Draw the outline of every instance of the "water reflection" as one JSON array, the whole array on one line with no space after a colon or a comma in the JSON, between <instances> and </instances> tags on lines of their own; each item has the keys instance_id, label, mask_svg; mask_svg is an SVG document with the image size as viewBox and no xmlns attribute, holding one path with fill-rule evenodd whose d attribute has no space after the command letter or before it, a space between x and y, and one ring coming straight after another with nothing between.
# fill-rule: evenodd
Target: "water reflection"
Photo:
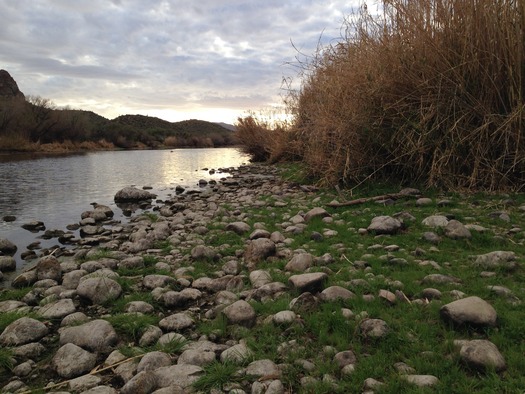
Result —
<instances>
[{"instance_id":1,"label":"water reflection","mask_svg":"<svg viewBox=\"0 0 525 394\"><path fill-rule=\"evenodd\" d=\"M196 187L199 179L218 179L225 176L218 172L212 175L201 169L206 168L235 167L247 162L248 158L235 148L217 148L215 149L179 149L175 150L95 152L79 155L40 156L32 155L0 156L0 238L6 238L17 244L19 250L16 256L18 263L22 264L19 255L35 239L35 235L21 228L22 224L35 220L42 220L48 229L64 229L69 224L78 222L83 211L92 209L91 202L110 206L114 211L116 220L125 220L121 210L114 204L113 197L117 191L127 186L152 186L153 192L165 199L169 193L175 194L174 187L180 185L186 188ZM1 220L6 215L16 215L16 221L8 222ZM47 243L56 243L56 239L49 241L42 241L43 246Z\"/></svg>"}]
</instances>

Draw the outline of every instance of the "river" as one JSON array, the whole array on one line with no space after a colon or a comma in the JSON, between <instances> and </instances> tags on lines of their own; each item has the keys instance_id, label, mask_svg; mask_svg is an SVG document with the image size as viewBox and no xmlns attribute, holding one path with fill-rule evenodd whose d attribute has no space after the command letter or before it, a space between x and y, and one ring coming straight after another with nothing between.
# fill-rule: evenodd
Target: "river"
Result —
<instances>
[{"instance_id":1,"label":"river","mask_svg":"<svg viewBox=\"0 0 525 394\"><path fill-rule=\"evenodd\" d=\"M41 247L50 247L58 243L57 239L47 240L36 239L44 232L33 233L21 228L23 224L36 220L42 221L48 230L58 229L65 230L68 224L78 223L82 212L93 209L92 203L107 205L115 212L114 219L125 222L126 218L113 201L115 193L126 186L150 187L160 200L175 194L174 188L178 185L188 188L198 188L199 179L216 180L228 175L218 172L211 174L204 168L213 169L236 167L248 163L248 157L235 148L211 148L209 149L183 149L91 152L82 154L46 156L32 154L0 155L0 238L5 238L16 244L18 248L15 258L17 262L17 270L22 269L26 263L19 257L28 245L36 240L41 241ZM16 221L6 222L2 218L8 215L16 216Z\"/></svg>"}]
</instances>

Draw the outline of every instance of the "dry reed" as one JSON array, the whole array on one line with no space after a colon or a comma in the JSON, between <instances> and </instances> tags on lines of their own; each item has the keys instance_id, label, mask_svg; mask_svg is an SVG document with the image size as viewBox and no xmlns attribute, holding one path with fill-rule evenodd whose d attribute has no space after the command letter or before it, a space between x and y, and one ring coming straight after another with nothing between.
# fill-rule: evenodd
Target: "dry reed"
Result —
<instances>
[{"instance_id":1,"label":"dry reed","mask_svg":"<svg viewBox=\"0 0 525 394\"><path fill-rule=\"evenodd\" d=\"M300 64L302 83L300 90L287 98L294 118L293 126L296 148L312 174L326 183L355 182L374 176L389 177L400 181L423 182L429 186L498 189L511 187L519 190L525 182L525 144L522 137L525 123L525 0L383 0L380 14L372 14L364 4L358 14L348 17L345 23L345 37L336 44L320 49L310 60Z\"/></svg>"}]
</instances>

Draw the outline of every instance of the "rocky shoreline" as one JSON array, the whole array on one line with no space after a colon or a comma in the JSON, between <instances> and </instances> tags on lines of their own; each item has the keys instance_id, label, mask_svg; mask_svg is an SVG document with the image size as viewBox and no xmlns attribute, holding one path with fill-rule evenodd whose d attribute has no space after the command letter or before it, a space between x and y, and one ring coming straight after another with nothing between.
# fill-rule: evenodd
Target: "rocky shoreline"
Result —
<instances>
[{"instance_id":1,"label":"rocky shoreline","mask_svg":"<svg viewBox=\"0 0 525 394\"><path fill-rule=\"evenodd\" d=\"M97 393L185 393L189 392L242 393L341 392L382 392L389 383L382 375L355 377L360 364L370 357L374 345L393 336L393 322L361 306L378 304L382 308L433 308L438 323L454 334L468 327L467 335L453 341L452 356L468 371L504 373L509 367L503 352L486 333L500 325L497 309L480 295L463 293L462 279L447 273L448 264L425 259L425 253L437 251L441 242L466 242L483 229L480 225L464 223L438 211L422 220L421 246L408 251L396 245L396 236L410 230L414 211L433 205L445 210L451 201L422 198L415 188L402 191L408 200L383 199L370 202L376 206L399 210L394 214L377 215L367 223L345 215L350 209L333 201L327 205L325 194L314 187L284 180L276 167L252 164L235 170L231 176L197 193L183 193L172 197L156 210L133 217L128 224L111 223L112 211L103 205L81 215L82 241L58 258L52 254L39 259L34 268L19 275L0 303L0 312L9 319L0 335L0 343L7 352L0 360L1 393L29 392L38 388L44 392ZM302 347L314 347L321 340L309 326L308 318L328 304L350 338L359 336L363 349L323 345L315 357ZM472 263L486 279L518 270L520 257L512 251L496 249L473 256ZM396 370L396 384L416 390L448 385L446 377L426 373L400 359L383 367ZM418 282L417 292L401 281L374 274L374 260L394 271L416 266L428 271ZM511 305L520 305L520 297L500 283L489 290ZM278 333L278 346L270 351L255 350L263 332ZM327 241L351 225L351 232L365 241L333 244ZM328 244L325 253L315 254L309 244ZM16 298L5 299L17 289L27 289ZM349 259L349 249L359 250L359 258ZM224 382L219 379L231 365L233 370ZM210 366L225 368L217 377ZM306 240L303 245L295 245L298 238Z\"/></svg>"}]
</instances>

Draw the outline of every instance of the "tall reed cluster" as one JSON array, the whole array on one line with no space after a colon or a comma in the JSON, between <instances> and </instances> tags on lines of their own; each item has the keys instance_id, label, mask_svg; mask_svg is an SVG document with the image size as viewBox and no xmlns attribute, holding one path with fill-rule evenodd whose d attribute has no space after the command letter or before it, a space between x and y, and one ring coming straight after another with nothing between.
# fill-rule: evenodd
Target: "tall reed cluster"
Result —
<instances>
[{"instance_id":1,"label":"tall reed cluster","mask_svg":"<svg viewBox=\"0 0 525 394\"><path fill-rule=\"evenodd\" d=\"M344 25L345 34L339 42L319 49L315 55L301 64L301 88L286 99L294 119L291 129L299 148L298 153L311 173L326 183L357 182L378 176L442 187L481 189L523 188L525 179L525 0L383 0L376 11L363 4L358 13L347 18Z\"/></svg>"}]
</instances>

